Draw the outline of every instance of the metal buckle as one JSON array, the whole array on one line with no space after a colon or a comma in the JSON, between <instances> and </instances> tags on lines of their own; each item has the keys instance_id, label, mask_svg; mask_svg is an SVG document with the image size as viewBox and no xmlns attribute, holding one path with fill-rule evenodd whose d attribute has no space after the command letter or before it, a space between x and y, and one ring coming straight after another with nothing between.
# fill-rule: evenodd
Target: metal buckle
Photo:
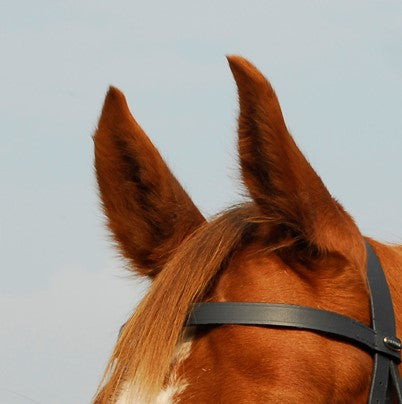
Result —
<instances>
[{"instance_id":1,"label":"metal buckle","mask_svg":"<svg viewBox=\"0 0 402 404\"><path fill-rule=\"evenodd\" d=\"M397 351L401 350L402 346L401 341L399 338L395 337L384 337L383 341L386 346L391 349L395 351Z\"/></svg>"}]
</instances>

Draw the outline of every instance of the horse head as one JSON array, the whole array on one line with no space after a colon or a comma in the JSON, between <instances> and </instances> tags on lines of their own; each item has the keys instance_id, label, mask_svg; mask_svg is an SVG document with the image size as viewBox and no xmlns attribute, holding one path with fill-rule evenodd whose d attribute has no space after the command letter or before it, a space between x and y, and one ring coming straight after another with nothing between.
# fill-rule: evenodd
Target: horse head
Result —
<instances>
[{"instance_id":1,"label":"horse head","mask_svg":"<svg viewBox=\"0 0 402 404\"><path fill-rule=\"evenodd\" d=\"M110 229L122 253L131 263L133 270L152 279L150 290L123 328L95 399L96 403L137 403L194 402L253 403L261 402L362 403L367 401L373 364L372 355L358 347L317 332L253 326L225 325L217 327L186 327L186 320L193 304L198 301L283 303L314 307L342 314L370 326L370 297L366 279L366 257L365 240L352 218L332 196L296 144L286 126L277 97L269 82L251 63L237 55L227 59L237 85L240 105L238 124L238 151L242 178L250 197L250 201L229 209L206 221L130 112L123 94L115 88L109 89L95 136L95 164L101 199ZM402 308L402 297L399 286L402 280L402 246L390 246L369 240L381 261L388 280L395 308ZM397 329L402 327L401 311L396 310Z\"/></svg>"}]
</instances>

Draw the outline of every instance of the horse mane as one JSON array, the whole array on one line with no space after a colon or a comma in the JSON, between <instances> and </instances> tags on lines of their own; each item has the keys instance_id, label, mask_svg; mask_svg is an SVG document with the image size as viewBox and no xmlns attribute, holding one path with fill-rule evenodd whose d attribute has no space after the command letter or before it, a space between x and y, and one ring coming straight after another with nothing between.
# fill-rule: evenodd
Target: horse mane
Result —
<instances>
[{"instance_id":1,"label":"horse mane","mask_svg":"<svg viewBox=\"0 0 402 404\"><path fill-rule=\"evenodd\" d=\"M94 403L108 403L116 400L123 386L132 393L131 402L149 403L162 388L171 363L175 348L180 339L191 304L204 295L216 274L225 267L232 254L241 244L254 238L270 225L265 217L261 217L256 206L250 203L234 207L225 211L211 221L205 223L198 229L177 249L172 258L154 280L149 291L125 325L120 335L107 367ZM279 248L282 244L278 243L269 248L270 252Z\"/></svg>"}]
</instances>

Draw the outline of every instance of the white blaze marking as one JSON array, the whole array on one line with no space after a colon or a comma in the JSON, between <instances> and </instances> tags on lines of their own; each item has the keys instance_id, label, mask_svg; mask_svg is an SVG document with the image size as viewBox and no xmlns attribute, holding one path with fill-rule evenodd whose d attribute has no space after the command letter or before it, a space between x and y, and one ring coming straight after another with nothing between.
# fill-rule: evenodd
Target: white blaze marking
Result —
<instances>
[{"instance_id":1,"label":"white blaze marking","mask_svg":"<svg viewBox=\"0 0 402 404\"><path fill-rule=\"evenodd\" d=\"M115 404L173 404L179 402L178 400L174 400L174 396L183 392L188 387L188 382L178 376L177 372L180 364L189 356L191 350L192 340L192 334L191 329L185 331L185 333L181 341L177 346L171 364L171 370L168 376L168 381L166 385L159 393L153 402L151 403L139 399L134 402L130 398L138 396L135 392L137 390L135 386L131 386L126 382Z\"/></svg>"}]
</instances>

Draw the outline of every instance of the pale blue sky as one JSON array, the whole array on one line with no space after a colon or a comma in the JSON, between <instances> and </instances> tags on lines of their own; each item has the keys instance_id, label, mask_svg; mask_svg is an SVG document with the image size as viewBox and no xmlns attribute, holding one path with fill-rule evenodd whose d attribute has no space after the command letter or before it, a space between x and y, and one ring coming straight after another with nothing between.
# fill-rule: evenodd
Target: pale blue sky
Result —
<instances>
[{"instance_id":1,"label":"pale blue sky","mask_svg":"<svg viewBox=\"0 0 402 404\"><path fill-rule=\"evenodd\" d=\"M331 191L354 216L363 232L386 241L402 241L402 112L402 3L398 1L171 1L167 2L107 1L53 1L4 1L0 3L1 96L0 101L0 201L2 213L0 220L1 281L0 286L0 402L10 404L88 403L112 348L118 329L147 285L129 279L106 236L98 203L92 166L93 154L91 138L108 85L113 83L125 92L131 109L202 211L208 216L241 199L235 151L237 106L235 86L224 56L231 53L241 54L255 63L271 81L278 94L289 129Z\"/></svg>"}]
</instances>

